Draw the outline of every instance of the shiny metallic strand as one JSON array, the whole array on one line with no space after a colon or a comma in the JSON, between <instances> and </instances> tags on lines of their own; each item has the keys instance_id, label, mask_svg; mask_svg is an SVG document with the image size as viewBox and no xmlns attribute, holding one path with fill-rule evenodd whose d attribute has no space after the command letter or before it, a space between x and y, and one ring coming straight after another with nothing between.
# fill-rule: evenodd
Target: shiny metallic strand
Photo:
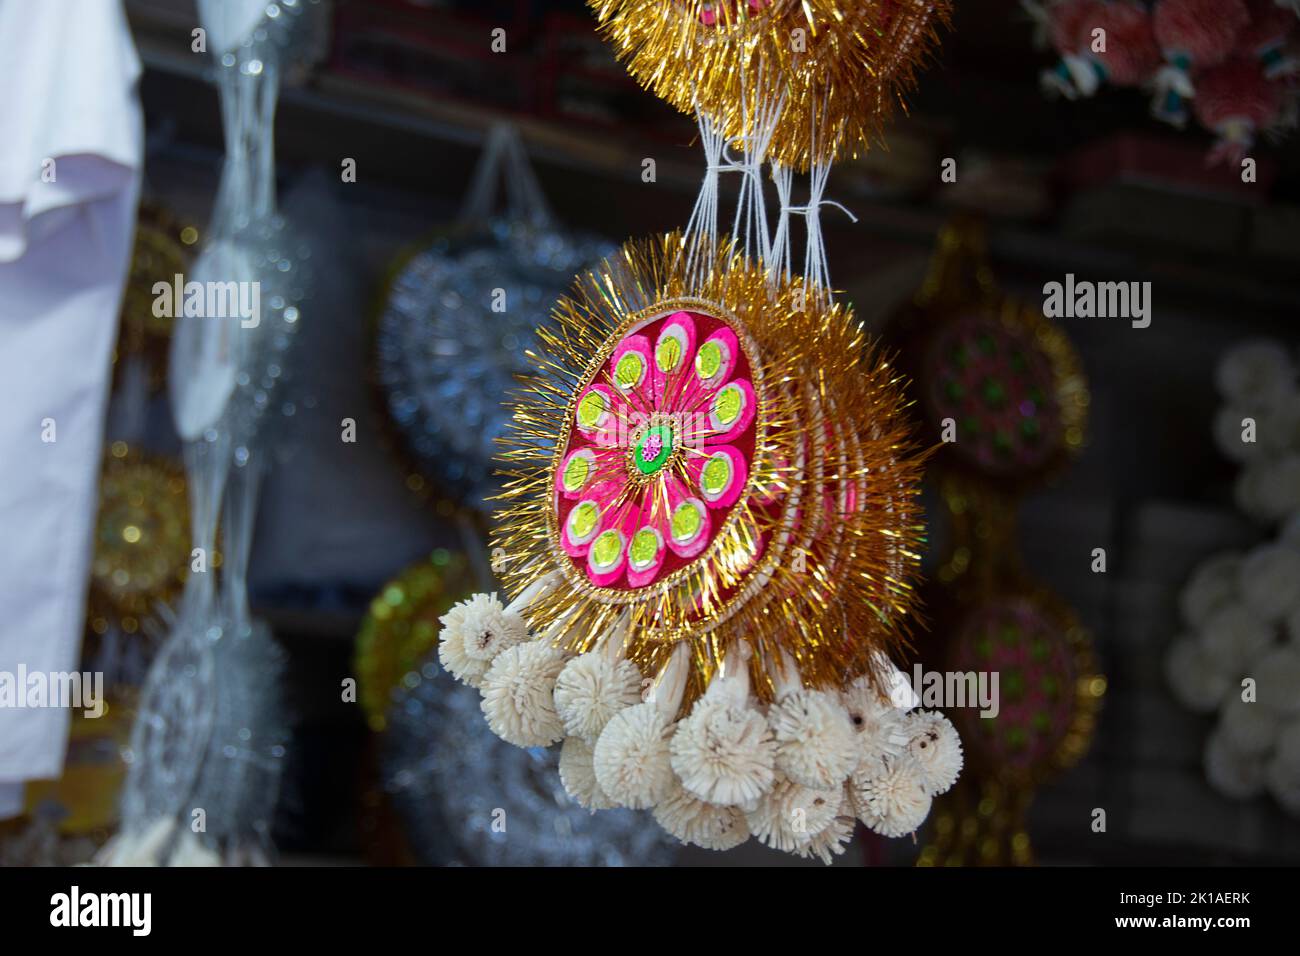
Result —
<instances>
[{"instance_id":1,"label":"shiny metallic strand","mask_svg":"<svg viewBox=\"0 0 1300 956\"><path fill-rule=\"evenodd\" d=\"M876 672L905 641L917 607L914 586L924 532L918 497L923 455L917 451L903 396L903 380L893 363L870 347L850 311L838 305L818 306L797 278L772 290L766 272L723 244L710 259L719 264L698 283L689 283L680 233L626 244L616 255L577 279L572 295L560 300L532 358L536 372L521 378L501 456L505 481L493 544L505 558L502 580L512 595L548 573L557 572L563 584L528 608L529 625L572 652L586 653L627 609L632 621L626 654L648 678L658 674L679 642L689 640L693 665L685 706L701 693L739 639L754 648L751 671L759 696L769 697L782 650L791 654L809 686L839 686L857 675ZM756 445L749 486L706 550L685 567L640 590L598 588L577 573L559 546L551 493L578 395L591 381L600 381L612 350L625 329L682 307L726 318L742 337L759 401L755 423ZM784 492L782 507L763 511L752 506L752 498L764 487ZM862 504L851 512L843 505L848 484L853 484ZM752 560L758 539L771 536L756 566Z\"/></svg>"},{"instance_id":2,"label":"shiny metallic strand","mask_svg":"<svg viewBox=\"0 0 1300 956\"><path fill-rule=\"evenodd\" d=\"M938 43L937 28L948 23L952 3L947 0L776 0L756 8L747 3L720 3L701 0L588 0L604 34L637 82L685 113L702 112L721 125L729 140L738 146L749 133L746 119L759 114L758 98L784 95L784 105L767 155L780 164L806 171L811 161L825 162L854 155L881 140L883 126L896 108L905 109L904 95L915 87L917 73L932 57ZM701 19L704 7L712 8L717 22L707 26Z\"/></svg>"}]
</instances>

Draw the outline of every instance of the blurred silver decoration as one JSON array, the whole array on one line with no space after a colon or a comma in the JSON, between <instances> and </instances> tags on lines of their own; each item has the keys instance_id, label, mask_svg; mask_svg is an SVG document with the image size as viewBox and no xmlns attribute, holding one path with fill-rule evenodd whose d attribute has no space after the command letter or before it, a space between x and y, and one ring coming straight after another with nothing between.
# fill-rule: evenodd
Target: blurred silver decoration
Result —
<instances>
[{"instance_id":1,"label":"blurred silver decoration","mask_svg":"<svg viewBox=\"0 0 1300 956\"><path fill-rule=\"evenodd\" d=\"M392 798L415 856L425 865L534 866L668 866L674 854L669 840L647 812L622 809L592 815L567 797L558 775L558 748L519 749L494 736L480 716L478 692L456 682L440 668L435 653L408 675L394 693L381 751L383 785Z\"/></svg>"},{"instance_id":2,"label":"blurred silver decoration","mask_svg":"<svg viewBox=\"0 0 1300 956\"><path fill-rule=\"evenodd\" d=\"M107 865L212 865L269 862L271 824L288 730L278 687L284 661L267 628L250 617L246 582L259 482L284 415L285 364L309 281L305 264L311 253L275 210L274 118L282 65L296 59L294 26L310 0L282 0L260 4L245 0L200 0L201 20L210 34L227 148L206 245L191 270L190 280L205 283L211 303L213 284L238 289L236 311L227 297L217 314L179 314L173 337L169 381L176 427L185 445L195 554L207 567L193 567L170 631L146 678L132 735L121 832L98 857ZM216 589L215 534L224 507L224 568L221 594Z\"/></svg>"},{"instance_id":3,"label":"blurred silver decoration","mask_svg":"<svg viewBox=\"0 0 1300 956\"><path fill-rule=\"evenodd\" d=\"M490 134L458 224L405 259L392 280L375 326L375 377L385 396L386 407L417 470L438 487L476 508L496 489L493 458L507 415L501 401L515 385L515 375L527 369L524 352L535 343L537 328L548 323L551 306L569 288L576 273L615 250L611 242L565 232L554 223L513 127L497 126ZM491 215L499 175L507 187L507 211L501 218Z\"/></svg>"}]
</instances>

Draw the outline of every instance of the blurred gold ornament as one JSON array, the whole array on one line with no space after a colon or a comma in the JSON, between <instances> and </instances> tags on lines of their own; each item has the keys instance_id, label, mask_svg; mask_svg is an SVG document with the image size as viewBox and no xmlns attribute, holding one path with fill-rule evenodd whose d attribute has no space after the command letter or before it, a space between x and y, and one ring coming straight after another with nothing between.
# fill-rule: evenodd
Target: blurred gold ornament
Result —
<instances>
[{"instance_id":1,"label":"blurred gold ornament","mask_svg":"<svg viewBox=\"0 0 1300 956\"><path fill-rule=\"evenodd\" d=\"M141 356L146 365L150 388L160 388L165 380L169 346L174 320L172 315L156 315L154 285L161 281L171 284L175 276L187 274L191 258L189 248L197 242L198 234L194 226L182 226L160 205L145 200L139 208L132 257L121 309L121 324L115 362L123 355Z\"/></svg>"},{"instance_id":2,"label":"blurred gold ornament","mask_svg":"<svg viewBox=\"0 0 1300 956\"><path fill-rule=\"evenodd\" d=\"M96 522L95 549L92 561L89 615L92 632L103 635L111 625L129 634L139 631L143 620L160 604L170 603L178 594L187 574L190 558L189 520L185 477L178 466L167 460L136 451L117 441L109 448L100 482L100 504Z\"/></svg>"},{"instance_id":3,"label":"blurred gold ornament","mask_svg":"<svg viewBox=\"0 0 1300 956\"><path fill-rule=\"evenodd\" d=\"M680 233L632 243L585 275L554 309L555 329L542 331L535 373L523 378L502 457L508 479L492 545L503 558L505 591L518 595L545 578L560 582L523 611L531 628L571 652L586 653L614 626L629 628L624 652L646 677L658 676L677 647L686 642L692 663L683 709L702 693L730 651L747 644L755 694L770 700L784 651L793 659L806 686L838 687L863 674L879 675L890 654L904 645L917 605L914 589L924 525L917 497L923 456L916 448L896 367L870 347L848 308L827 303L797 279L776 282L727 244L705 250L711 267L691 278Z\"/></svg>"},{"instance_id":4,"label":"blurred gold ornament","mask_svg":"<svg viewBox=\"0 0 1300 956\"><path fill-rule=\"evenodd\" d=\"M438 549L429 558L407 568L385 586L373 600L357 636L354 665L358 681L359 699L371 730L383 731L391 692L437 643L440 617L474 589L468 561L461 555Z\"/></svg>"},{"instance_id":5,"label":"blurred gold ornament","mask_svg":"<svg viewBox=\"0 0 1300 956\"><path fill-rule=\"evenodd\" d=\"M937 26L948 23L950 0L588 0L605 35L637 81L682 112L706 114L736 145L753 135L753 119L778 102L781 106L768 156L778 163L801 170L864 150L881 137L882 126L915 84L917 72L929 61L937 45Z\"/></svg>"}]
</instances>

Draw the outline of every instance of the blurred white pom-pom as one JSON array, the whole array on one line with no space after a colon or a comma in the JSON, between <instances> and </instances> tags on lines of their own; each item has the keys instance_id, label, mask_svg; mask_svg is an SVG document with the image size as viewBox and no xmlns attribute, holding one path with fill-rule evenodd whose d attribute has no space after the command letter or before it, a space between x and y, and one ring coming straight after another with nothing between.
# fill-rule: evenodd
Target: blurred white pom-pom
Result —
<instances>
[{"instance_id":1,"label":"blurred white pom-pom","mask_svg":"<svg viewBox=\"0 0 1300 956\"><path fill-rule=\"evenodd\" d=\"M564 726L555 709L553 697L555 682L565 663L565 655L545 641L537 640L512 646L499 653L483 677L481 707L491 730L504 740L520 747L548 746L564 738Z\"/></svg>"},{"instance_id":2,"label":"blurred white pom-pom","mask_svg":"<svg viewBox=\"0 0 1300 956\"><path fill-rule=\"evenodd\" d=\"M1218 409L1213 419L1212 430L1215 443L1224 456L1233 462L1244 463L1263 460L1268 454L1268 448L1260 439L1259 432L1260 424L1255 414L1233 406L1226 406ZM1254 440L1247 441L1244 437L1247 433L1247 419L1255 420Z\"/></svg>"},{"instance_id":3,"label":"blurred white pom-pom","mask_svg":"<svg viewBox=\"0 0 1300 956\"><path fill-rule=\"evenodd\" d=\"M1272 340L1257 339L1240 343L1229 350L1221 359L1217 367L1215 378L1220 393L1228 402L1250 410L1257 410L1273 406L1292 389L1296 373L1289 354L1282 345Z\"/></svg>"},{"instance_id":4,"label":"blurred white pom-pom","mask_svg":"<svg viewBox=\"0 0 1300 956\"><path fill-rule=\"evenodd\" d=\"M1280 620L1292 610L1300 607L1300 552L1284 545L1270 544L1256 548L1247 554L1239 570L1239 590L1246 606L1262 619L1270 622Z\"/></svg>"},{"instance_id":5,"label":"blurred white pom-pom","mask_svg":"<svg viewBox=\"0 0 1300 956\"><path fill-rule=\"evenodd\" d=\"M1266 768L1266 785L1273 798L1291 815L1300 817L1300 765L1285 761L1276 755Z\"/></svg>"},{"instance_id":6,"label":"blurred white pom-pom","mask_svg":"<svg viewBox=\"0 0 1300 956\"><path fill-rule=\"evenodd\" d=\"M1197 640L1189 637L1181 637L1168 650L1165 661L1165 674L1170 687L1176 698L1187 708L1197 713L1209 713L1216 709L1231 684L1231 677L1225 669L1217 666Z\"/></svg>"},{"instance_id":7,"label":"blurred white pom-pom","mask_svg":"<svg viewBox=\"0 0 1300 956\"><path fill-rule=\"evenodd\" d=\"M1213 666L1221 670L1227 679L1233 680L1243 673L1248 664L1268 648L1274 642L1274 630L1243 604L1234 602L1219 608L1205 621L1199 635L1200 644Z\"/></svg>"},{"instance_id":8,"label":"blurred white pom-pom","mask_svg":"<svg viewBox=\"0 0 1300 956\"><path fill-rule=\"evenodd\" d=\"M1179 607L1184 622L1194 628L1199 628L1208 616L1220 607L1233 601L1237 596L1237 585L1241 556L1235 552L1224 552L1210 557L1198 565L1182 588L1179 597Z\"/></svg>"},{"instance_id":9,"label":"blurred white pom-pom","mask_svg":"<svg viewBox=\"0 0 1300 956\"><path fill-rule=\"evenodd\" d=\"M1227 695L1221 707L1218 729L1233 750L1244 755L1262 756L1273 750L1280 730L1280 718L1275 712L1256 702L1242 701L1240 693L1233 688Z\"/></svg>"},{"instance_id":10,"label":"blurred white pom-pom","mask_svg":"<svg viewBox=\"0 0 1300 956\"><path fill-rule=\"evenodd\" d=\"M1204 755L1206 776L1212 787L1221 793L1236 799L1250 798L1263 792L1265 785L1265 762L1259 757L1242 754L1233 749L1225 737L1218 733L1212 733L1207 740Z\"/></svg>"},{"instance_id":11,"label":"blurred white pom-pom","mask_svg":"<svg viewBox=\"0 0 1300 956\"><path fill-rule=\"evenodd\" d=\"M1300 712L1300 649L1290 645L1284 645L1273 648L1255 662L1245 675L1255 679L1257 699L1259 704L1284 715L1294 715Z\"/></svg>"}]
</instances>

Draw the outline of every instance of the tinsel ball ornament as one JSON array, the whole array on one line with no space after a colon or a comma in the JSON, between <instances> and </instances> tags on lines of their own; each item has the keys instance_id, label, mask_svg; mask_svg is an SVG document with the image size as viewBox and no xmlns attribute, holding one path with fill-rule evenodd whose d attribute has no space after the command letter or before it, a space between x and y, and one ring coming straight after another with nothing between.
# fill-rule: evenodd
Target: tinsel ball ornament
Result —
<instances>
[{"instance_id":1,"label":"tinsel ball ornament","mask_svg":"<svg viewBox=\"0 0 1300 956\"><path fill-rule=\"evenodd\" d=\"M414 564L385 585L372 601L357 637L354 666L358 681L358 697L371 730L383 731L393 691L405 675L417 669L419 662L437 645L440 619L454 603L472 592L472 577L467 560L462 556L439 548L426 560Z\"/></svg>"},{"instance_id":2,"label":"tinsel ball ornament","mask_svg":"<svg viewBox=\"0 0 1300 956\"><path fill-rule=\"evenodd\" d=\"M88 610L91 631L102 636L112 627L130 635L139 632L143 623L160 605L171 604L179 592L189 568L190 538L185 476L178 466L167 460L137 451L122 442L114 442L107 453L100 481L100 503L97 517Z\"/></svg>"},{"instance_id":3,"label":"tinsel ball ornament","mask_svg":"<svg viewBox=\"0 0 1300 956\"><path fill-rule=\"evenodd\" d=\"M1065 334L1039 310L1002 293L994 282L987 261L983 228L972 219L957 219L943 229L927 278L912 308L896 318L892 332L911 378L918 384L919 407L927 438L943 444L935 463L986 489L1013 492L1036 486L1060 471L1082 449L1090 398L1077 353Z\"/></svg>"},{"instance_id":4,"label":"tinsel ball ornament","mask_svg":"<svg viewBox=\"0 0 1300 956\"><path fill-rule=\"evenodd\" d=\"M734 144L751 137L755 118L779 105L769 156L783 165L799 169L857 153L879 139L882 126L914 86L917 73L935 53L938 26L946 24L951 7L945 0L596 0L588 0L604 34L635 79L683 113L707 115Z\"/></svg>"},{"instance_id":5,"label":"tinsel ball ornament","mask_svg":"<svg viewBox=\"0 0 1300 956\"><path fill-rule=\"evenodd\" d=\"M193 225L182 225L162 206L146 200L141 203L136 225L132 255L121 310L121 329L114 361L119 364L124 355L142 356L146 367L148 383L152 389L160 388L165 381L167 358L174 318L169 310L155 309L154 284L161 281L172 283L176 275L187 275L192 258L192 250L200 235Z\"/></svg>"},{"instance_id":6,"label":"tinsel ball ornament","mask_svg":"<svg viewBox=\"0 0 1300 956\"><path fill-rule=\"evenodd\" d=\"M687 649L691 664L681 704L687 708L716 676L729 648L747 646L755 694L770 702L787 653L807 686L836 688L856 676L878 674L907 637L924 526L916 498L922 465L902 395L900 374L888 360L868 350L863 333L840 306L820 304L797 280L782 282L773 294L767 274L724 245L705 279L688 281L680 237L675 234L633 243L580 278L554 311L555 326L541 330L535 370L524 380L503 445L503 471L508 477L492 546L501 550L505 591L516 595L541 588L522 611L531 628L570 653L586 653L616 626L627 630L622 652L649 679L659 676L678 647Z\"/></svg>"},{"instance_id":7,"label":"tinsel ball ornament","mask_svg":"<svg viewBox=\"0 0 1300 956\"><path fill-rule=\"evenodd\" d=\"M984 773L1008 779L1038 780L1073 765L1088 749L1105 680L1096 673L1086 635L1068 608L1045 592L1025 590L990 597L970 609L954 633L947 662L951 672L999 674L999 699L997 716L981 717L977 707L955 711L955 719L968 754Z\"/></svg>"},{"instance_id":8,"label":"tinsel ball ornament","mask_svg":"<svg viewBox=\"0 0 1300 956\"><path fill-rule=\"evenodd\" d=\"M500 399L528 364L525 353L536 344L536 327L546 324L549 309L575 272L611 251L608 243L518 221L499 221L485 228L463 228L442 233L400 261L392 274L374 325L373 373L386 413L398 433L398 446L413 465L407 484L419 492L436 490L479 510L487 507L487 499L498 490L491 464L507 418Z\"/></svg>"},{"instance_id":9,"label":"tinsel ball ornament","mask_svg":"<svg viewBox=\"0 0 1300 956\"><path fill-rule=\"evenodd\" d=\"M393 800L411 848L419 862L428 865L580 866L665 865L671 862L671 845L647 812L620 809L594 814L567 796L560 775L577 773L592 787L589 752L562 756L560 749L519 749L492 734L479 713L479 695L443 672L434 653L417 664L395 687L381 744L383 784Z\"/></svg>"}]
</instances>

